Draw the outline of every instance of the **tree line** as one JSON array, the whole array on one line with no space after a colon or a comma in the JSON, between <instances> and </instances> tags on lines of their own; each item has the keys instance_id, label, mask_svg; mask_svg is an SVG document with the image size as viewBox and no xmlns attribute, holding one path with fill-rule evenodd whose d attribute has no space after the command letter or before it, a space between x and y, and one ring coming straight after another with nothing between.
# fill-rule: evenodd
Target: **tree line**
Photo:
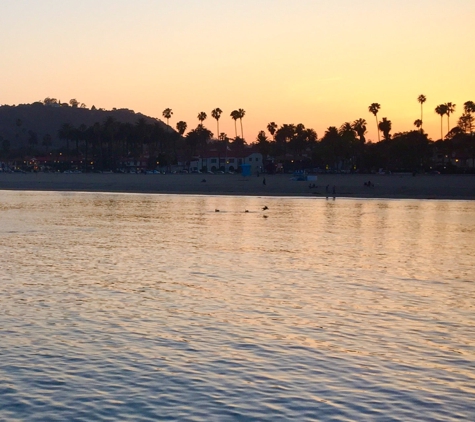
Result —
<instances>
[{"instance_id":1,"label":"tree line","mask_svg":"<svg viewBox=\"0 0 475 422\"><path fill-rule=\"evenodd\" d=\"M209 115L203 111L197 114L198 125L187 132L188 124L181 120L176 123L176 130L169 125L174 112L168 107L162 113L166 126L156 121L151 123L142 118L138 119L135 124L120 122L111 117L89 126L83 124L75 127L65 122L58 130L57 134L62 143L61 148L52 149L51 135L46 133L40 141L34 132L28 132L28 151L21 152L28 156L46 154L63 156L63 165L81 166L83 170L98 169L117 169L122 160L147 160L146 167L155 168L189 162L194 157L202 156L213 150L224 155L229 151L242 154L247 148L252 147L263 155L264 162L269 162L271 172L278 162L288 169L307 168L319 168L326 171L370 171L381 168L389 170L422 171L439 166L443 170L452 171L454 155L470 161L472 170L475 164L475 140L473 132L475 105L472 101L465 102L456 126L452 127L443 138L443 117L447 118L447 129L450 129L450 117L455 111L456 105L452 103L439 104L434 111L441 116L441 139L433 142L423 130L424 94L416 98L421 107L421 116L414 121L415 130L392 134L392 123L387 117L377 118L382 106L373 102L367 110L374 115L377 128L378 142L367 142L366 137L368 122L362 118L343 123L340 127L330 126L320 139L314 130L303 125L269 123L266 128L258 133L256 139L248 144L244 139L243 120L246 113L244 109L233 110L229 115L234 121L235 134L233 138L220 131L219 125L223 112L219 107L211 110L211 117L216 120L216 136L203 124ZM19 153L11 149L8 141L2 140L1 152L4 159ZM74 99L69 102L69 107L86 107ZM44 105L57 104L55 99L47 98ZM378 137L381 132L384 139Z\"/></svg>"}]
</instances>

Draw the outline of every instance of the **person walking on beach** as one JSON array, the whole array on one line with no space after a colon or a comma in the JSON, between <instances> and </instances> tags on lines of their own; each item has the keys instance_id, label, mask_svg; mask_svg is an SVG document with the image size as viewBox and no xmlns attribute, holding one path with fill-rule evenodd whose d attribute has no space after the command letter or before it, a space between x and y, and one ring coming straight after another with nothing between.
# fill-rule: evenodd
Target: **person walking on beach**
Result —
<instances>
[{"instance_id":1,"label":"person walking on beach","mask_svg":"<svg viewBox=\"0 0 475 422\"><path fill-rule=\"evenodd\" d=\"M333 196L333 200L335 200L336 196L336 186L334 185L332 190Z\"/></svg>"},{"instance_id":2,"label":"person walking on beach","mask_svg":"<svg viewBox=\"0 0 475 422\"><path fill-rule=\"evenodd\" d=\"M263 181L263 185L266 185L266 180L264 176Z\"/></svg>"}]
</instances>

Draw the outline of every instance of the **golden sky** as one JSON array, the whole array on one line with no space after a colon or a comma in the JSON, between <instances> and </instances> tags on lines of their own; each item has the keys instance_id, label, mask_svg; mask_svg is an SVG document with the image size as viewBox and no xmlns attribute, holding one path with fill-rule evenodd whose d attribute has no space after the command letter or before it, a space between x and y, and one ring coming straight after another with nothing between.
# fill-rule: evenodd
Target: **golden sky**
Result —
<instances>
[{"instance_id":1,"label":"golden sky","mask_svg":"<svg viewBox=\"0 0 475 422\"><path fill-rule=\"evenodd\" d=\"M386 117L392 121L393 133L414 129L413 121L420 118L419 94L428 97L424 107L424 128L434 140L440 138L440 118L433 110L440 103L451 102L458 105L450 123L455 125L466 100L475 101L475 55L473 49L474 0L359 0L187 0L16 0L2 3L0 7L0 25L2 29L0 70L2 77L0 104L30 103L50 96L65 102L74 97L90 106L107 108L129 108L157 118L168 106L174 113L170 123L173 127L178 120L186 120L190 129L198 124L197 115L204 110L208 115L205 125L216 133L216 126L210 111L217 106L223 110L219 129L234 137L234 124L229 115L233 109L245 109L244 136L248 142L254 141L259 130L265 129L269 122L302 124L315 129L321 138L326 128L364 117L368 122L368 139L377 140L375 119L367 110L373 101L381 104L379 118Z\"/></svg>"}]
</instances>

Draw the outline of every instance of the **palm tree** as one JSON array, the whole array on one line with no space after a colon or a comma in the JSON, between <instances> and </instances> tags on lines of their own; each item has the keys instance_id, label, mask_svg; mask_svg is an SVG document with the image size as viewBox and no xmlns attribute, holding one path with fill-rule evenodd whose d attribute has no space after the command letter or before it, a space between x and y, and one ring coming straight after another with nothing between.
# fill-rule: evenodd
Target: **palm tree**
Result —
<instances>
[{"instance_id":1,"label":"palm tree","mask_svg":"<svg viewBox=\"0 0 475 422\"><path fill-rule=\"evenodd\" d=\"M447 128L448 132L451 130L449 121L450 115L451 114L455 111L456 104L454 104L450 102L449 102L445 104L446 108L446 112L447 116L448 126Z\"/></svg>"},{"instance_id":2,"label":"palm tree","mask_svg":"<svg viewBox=\"0 0 475 422\"><path fill-rule=\"evenodd\" d=\"M176 128L179 134L183 136L183 135L187 128L187 123L184 121L180 121L176 123Z\"/></svg>"},{"instance_id":3,"label":"palm tree","mask_svg":"<svg viewBox=\"0 0 475 422\"><path fill-rule=\"evenodd\" d=\"M420 122L421 122L420 126L416 126L421 128L421 133L422 131L423 113L423 103L427 102L426 101L426 97L425 96L421 94L417 99L418 101L421 105L421 115Z\"/></svg>"},{"instance_id":4,"label":"palm tree","mask_svg":"<svg viewBox=\"0 0 475 422\"><path fill-rule=\"evenodd\" d=\"M471 134L471 130L473 123L474 119L472 115L469 113L465 113L459 118L458 123L458 127L465 133Z\"/></svg>"},{"instance_id":5,"label":"palm tree","mask_svg":"<svg viewBox=\"0 0 475 422\"><path fill-rule=\"evenodd\" d=\"M361 144L364 144L365 142L366 125L367 123L365 119L359 118L352 123L352 128L358 135L360 139Z\"/></svg>"},{"instance_id":6,"label":"palm tree","mask_svg":"<svg viewBox=\"0 0 475 422\"><path fill-rule=\"evenodd\" d=\"M68 123L64 123L60 128L58 132L58 137L62 140L66 140L67 142L67 151L69 155L69 142L72 138L72 133L73 135L74 127L70 124Z\"/></svg>"},{"instance_id":7,"label":"palm tree","mask_svg":"<svg viewBox=\"0 0 475 422\"><path fill-rule=\"evenodd\" d=\"M163 117L166 118L167 122L167 126L169 126L169 120L173 114L173 113L172 109L168 108L166 108L162 113Z\"/></svg>"},{"instance_id":8,"label":"palm tree","mask_svg":"<svg viewBox=\"0 0 475 422\"><path fill-rule=\"evenodd\" d=\"M378 142L380 141L379 126L377 117L378 111L379 111L381 106L380 105L379 103L372 103L368 108L369 112L371 112L375 117L377 126L378 138Z\"/></svg>"},{"instance_id":9,"label":"palm tree","mask_svg":"<svg viewBox=\"0 0 475 422\"><path fill-rule=\"evenodd\" d=\"M421 119L417 119L414 121L414 125L418 128L421 128L422 126L422 121ZM422 129L421 130L422 132Z\"/></svg>"},{"instance_id":10,"label":"palm tree","mask_svg":"<svg viewBox=\"0 0 475 422\"><path fill-rule=\"evenodd\" d=\"M234 121L235 127L235 136L237 139L237 131L236 120L240 118L240 114L238 110L233 110L230 115Z\"/></svg>"},{"instance_id":11,"label":"palm tree","mask_svg":"<svg viewBox=\"0 0 475 422\"><path fill-rule=\"evenodd\" d=\"M464 103L464 110L467 115L471 116L472 113L475 113L475 103L472 101L468 101ZM471 119L469 119L470 121L469 128L471 136L472 134L472 128Z\"/></svg>"},{"instance_id":12,"label":"palm tree","mask_svg":"<svg viewBox=\"0 0 475 422\"><path fill-rule=\"evenodd\" d=\"M389 140L390 138L390 133L392 125L391 121L389 120L385 117L383 117L381 122L379 122L378 128L383 134L385 140Z\"/></svg>"},{"instance_id":13,"label":"palm tree","mask_svg":"<svg viewBox=\"0 0 475 422\"><path fill-rule=\"evenodd\" d=\"M473 135L472 128L473 118L472 113L475 113L475 103L472 101L468 101L464 103L464 109L466 117L468 124L470 135L473 139ZM475 145L473 145L473 141L472 142L472 167L475 168Z\"/></svg>"},{"instance_id":14,"label":"palm tree","mask_svg":"<svg viewBox=\"0 0 475 422\"><path fill-rule=\"evenodd\" d=\"M474 113L475 111L475 102L471 101L468 101L464 103L464 111L467 113Z\"/></svg>"},{"instance_id":15,"label":"palm tree","mask_svg":"<svg viewBox=\"0 0 475 422\"><path fill-rule=\"evenodd\" d=\"M278 126L277 125L275 122L271 122L267 125L267 129L271 136L275 136L274 135L276 131Z\"/></svg>"},{"instance_id":16,"label":"palm tree","mask_svg":"<svg viewBox=\"0 0 475 422\"><path fill-rule=\"evenodd\" d=\"M217 123L217 134L219 137L219 120L222 113L222 110L219 108L214 108L216 109L212 110L211 114L214 119L216 119Z\"/></svg>"},{"instance_id":17,"label":"palm tree","mask_svg":"<svg viewBox=\"0 0 475 422\"><path fill-rule=\"evenodd\" d=\"M17 130L16 133L16 140L18 146L20 131L20 129L23 124L22 120L19 117L16 121Z\"/></svg>"},{"instance_id":18,"label":"palm tree","mask_svg":"<svg viewBox=\"0 0 475 422\"><path fill-rule=\"evenodd\" d=\"M243 128L242 119L245 115L245 111L244 109L240 109L238 110L240 122L241 128L241 137L244 141L243 131Z\"/></svg>"},{"instance_id":19,"label":"palm tree","mask_svg":"<svg viewBox=\"0 0 475 422\"><path fill-rule=\"evenodd\" d=\"M435 112L441 116L441 141L443 138L443 115L445 115L447 111L447 106L444 104L440 104L435 108Z\"/></svg>"},{"instance_id":20,"label":"palm tree","mask_svg":"<svg viewBox=\"0 0 475 422\"><path fill-rule=\"evenodd\" d=\"M197 117L200 122L200 125L202 125L204 120L206 120L207 116L208 115L204 112L200 112Z\"/></svg>"},{"instance_id":21,"label":"palm tree","mask_svg":"<svg viewBox=\"0 0 475 422\"><path fill-rule=\"evenodd\" d=\"M49 152L49 148L52 144L52 138L50 134L48 133L43 136L43 138L42 145L46 147L46 151L47 153Z\"/></svg>"}]
</instances>

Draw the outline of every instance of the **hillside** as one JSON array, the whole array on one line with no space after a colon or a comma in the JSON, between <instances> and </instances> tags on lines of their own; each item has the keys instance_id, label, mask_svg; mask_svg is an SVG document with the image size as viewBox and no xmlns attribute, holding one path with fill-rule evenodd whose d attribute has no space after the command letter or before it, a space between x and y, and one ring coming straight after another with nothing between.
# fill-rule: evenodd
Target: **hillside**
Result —
<instances>
[{"instance_id":1,"label":"hillside","mask_svg":"<svg viewBox=\"0 0 475 422\"><path fill-rule=\"evenodd\" d=\"M23 147L27 145L30 131L36 133L38 139L42 139L45 134L51 135L52 141L52 147L58 146L60 142L58 135L58 130L63 124L68 123L76 127L82 124L90 126L97 122L102 123L110 116L119 122L126 123L136 123L138 119L143 118L149 123L158 122L154 118L126 109L105 110L53 105L45 105L40 102L36 103L14 106L5 105L0 107L0 139L5 139L10 141L11 148L15 149ZM166 129L166 124L160 121L159 122Z\"/></svg>"}]
</instances>

